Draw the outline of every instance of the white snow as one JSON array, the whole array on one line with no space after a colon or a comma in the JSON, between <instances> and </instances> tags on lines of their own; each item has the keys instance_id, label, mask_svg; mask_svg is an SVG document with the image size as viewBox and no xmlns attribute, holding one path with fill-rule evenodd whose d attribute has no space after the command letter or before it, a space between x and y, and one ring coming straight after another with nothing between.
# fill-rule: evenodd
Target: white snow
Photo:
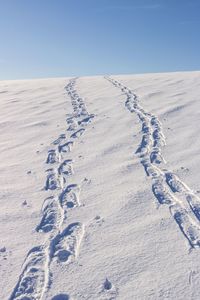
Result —
<instances>
[{"instance_id":1,"label":"white snow","mask_svg":"<svg viewBox=\"0 0 200 300\"><path fill-rule=\"evenodd\" d=\"M0 81L0 151L1 155L0 172L0 300L28 300L32 299L43 300L103 300L118 299L122 300L171 299L199 299L200 269L200 190L199 181L200 159L200 101L200 72L182 72L157 74L85 77L75 79L67 78L14 81Z\"/></svg>"}]
</instances>

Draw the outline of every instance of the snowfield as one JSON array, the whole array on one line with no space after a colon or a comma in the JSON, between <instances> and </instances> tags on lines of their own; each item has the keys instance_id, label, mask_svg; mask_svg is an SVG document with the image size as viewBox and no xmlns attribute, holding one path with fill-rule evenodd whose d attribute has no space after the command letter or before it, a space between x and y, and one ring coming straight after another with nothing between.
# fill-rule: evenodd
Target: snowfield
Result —
<instances>
[{"instance_id":1,"label":"snowfield","mask_svg":"<svg viewBox=\"0 0 200 300\"><path fill-rule=\"evenodd\" d=\"M199 181L200 157L200 72L183 72L156 74L109 76L11 81L0 81L0 109L1 113L0 126L0 183L0 300L111 300L200 299L200 186Z\"/></svg>"}]
</instances>

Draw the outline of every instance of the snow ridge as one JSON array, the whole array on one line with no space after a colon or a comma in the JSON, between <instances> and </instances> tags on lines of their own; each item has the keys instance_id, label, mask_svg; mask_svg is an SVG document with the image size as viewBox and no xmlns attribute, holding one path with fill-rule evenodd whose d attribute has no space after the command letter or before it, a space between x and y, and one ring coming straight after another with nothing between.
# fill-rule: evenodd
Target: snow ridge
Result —
<instances>
[{"instance_id":1,"label":"snow ridge","mask_svg":"<svg viewBox=\"0 0 200 300\"><path fill-rule=\"evenodd\" d=\"M166 164L162 154L162 147L166 144L164 135L160 121L156 116L144 110L144 109L139 103L137 95L128 88L118 81L109 77L104 77L116 87L121 89L121 90L127 97L125 104L126 108L132 113L136 113L142 125L142 140L136 152L145 171L148 177L150 177L152 184L152 190L160 205L168 205L171 215L177 223L180 229L190 244L191 248L200 248L200 227L199 223L200 219L200 199L194 193L177 175L163 167L162 166Z\"/></svg>"},{"instance_id":2,"label":"snow ridge","mask_svg":"<svg viewBox=\"0 0 200 300\"><path fill-rule=\"evenodd\" d=\"M74 183L69 183L69 179L73 174L73 161L69 156L71 151L77 140L85 131L86 127L91 121L94 115L89 114L83 99L78 94L75 88L76 78L70 80L65 89L70 97L73 109L73 113L66 120L68 126L67 130L67 134L63 133L53 142L53 148L48 151L46 162L48 167L46 170L47 176L45 186L45 190L50 194L44 201L41 212L42 217L40 222L36 228L36 231L45 234L45 239L44 244L33 248L28 253L25 259L19 279L9 299L14 300L27 299L42 300L50 287L52 275L51 272L51 266L54 261L67 265L75 260L78 255L80 246L84 233L84 225L78 221L67 225L67 213L75 207L81 206L79 196L81 189L81 185Z\"/></svg>"}]
</instances>

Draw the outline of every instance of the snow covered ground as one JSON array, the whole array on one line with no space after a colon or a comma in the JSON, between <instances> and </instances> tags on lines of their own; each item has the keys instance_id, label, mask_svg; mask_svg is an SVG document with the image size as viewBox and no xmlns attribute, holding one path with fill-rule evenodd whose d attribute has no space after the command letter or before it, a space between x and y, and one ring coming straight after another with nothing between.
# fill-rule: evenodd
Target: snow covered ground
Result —
<instances>
[{"instance_id":1,"label":"snow covered ground","mask_svg":"<svg viewBox=\"0 0 200 300\"><path fill-rule=\"evenodd\" d=\"M171 299L200 299L200 188L199 181L200 159L200 71L180 73L152 74L140 75L84 77L75 79L66 78L0 82L0 109L1 113L0 128L0 184L0 299L47 300L105 300L118 299L122 300Z\"/></svg>"}]
</instances>

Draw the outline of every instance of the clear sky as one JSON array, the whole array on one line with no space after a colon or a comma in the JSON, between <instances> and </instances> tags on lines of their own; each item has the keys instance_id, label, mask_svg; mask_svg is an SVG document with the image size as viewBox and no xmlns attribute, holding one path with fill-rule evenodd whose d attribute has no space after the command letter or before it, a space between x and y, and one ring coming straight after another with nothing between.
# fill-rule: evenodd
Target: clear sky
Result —
<instances>
[{"instance_id":1,"label":"clear sky","mask_svg":"<svg viewBox=\"0 0 200 300\"><path fill-rule=\"evenodd\" d=\"M0 0L0 79L16 79L42 77L76 76L105 74L116 74L200 70L200 0Z\"/></svg>"}]
</instances>

